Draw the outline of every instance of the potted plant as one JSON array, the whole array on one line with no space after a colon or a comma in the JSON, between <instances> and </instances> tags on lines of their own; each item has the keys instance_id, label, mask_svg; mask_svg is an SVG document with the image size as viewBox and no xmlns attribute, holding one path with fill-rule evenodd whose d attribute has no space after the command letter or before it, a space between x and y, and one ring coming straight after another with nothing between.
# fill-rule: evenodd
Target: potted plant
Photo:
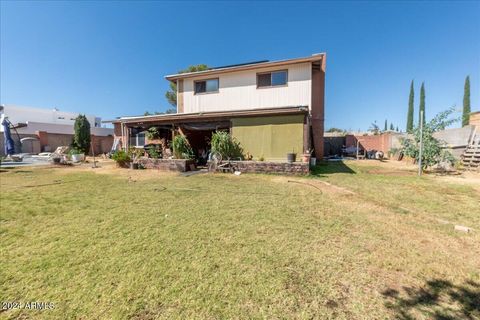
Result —
<instances>
[{"instance_id":1,"label":"potted plant","mask_svg":"<svg viewBox=\"0 0 480 320\"><path fill-rule=\"evenodd\" d=\"M71 148L71 149L69 152L70 157L72 161L72 162L77 163L83 161L85 158L85 154L80 150L74 147L75 148Z\"/></svg>"},{"instance_id":2,"label":"potted plant","mask_svg":"<svg viewBox=\"0 0 480 320\"><path fill-rule=\"evenodd\" d=\"M136 148L132 148L129 150L130 156L130 160L131 158L132 162L130 162L130 169L135 169L133 170L139 169L139 160L144 154L144 150L142 149Z\"/></svg>"},{"instance_id":3,"label":"potted plant","mask_svg":"<svg viewBox=\"0 0 480 320\"><path fill-rule=\"evenodd\" d=\"M295 154L294 150L293 148L292 153L287 153L287 161L290 163L292 163L296 161L296 152Z\"/></svg>"},{"instance_id":4,"label":"potted plant","mask_svg":"<svg viewBox=\"0 0 480 320\"><path fill-rule=\"evenodd\" d=\"M302 160L303 163L310 163L311 156L312 152L310 149L307 149L303 155Z\"/></svg>"}]
</instances>

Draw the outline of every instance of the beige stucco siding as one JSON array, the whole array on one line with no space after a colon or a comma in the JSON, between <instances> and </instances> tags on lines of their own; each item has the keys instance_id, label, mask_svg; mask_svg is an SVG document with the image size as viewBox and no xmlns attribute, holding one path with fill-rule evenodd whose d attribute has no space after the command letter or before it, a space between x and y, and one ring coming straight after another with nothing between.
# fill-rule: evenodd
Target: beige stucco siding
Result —
<instances>
[{"instance_id":1,"label":"beige stucco siding","mask_svg":"<svg viewBox=\"0 0 480 320\"><path fill-rule=\"evenodd\" d=\"M266 68L244 71L220 74L217 76L190 78L184 80L183 107L185 113L216 111L244 110L262 108L282 107L289 106L311 106L311 63L302 63L300 64L294 64L279 68ZM288 69L288 84L284 86L257 89L257 85L256 80L258 72L264 72ZM219 93L194 94L194 81L197 80L209 79L212 78L219 78Z\"/></svg>"},{"instance_id":2,"label":"beige stucco siding","mask_svg":"<svg viewBox=\"0 0 480 320\"><path fill-rule=\"evenodd\" d=\"M303 151L303 133L304 115L293 115L291 116L256 117L252 118L238 118L232 119L232 129L231 127L232 136L239 141L245 153L249 153L256 161L260 158L270 161L286 161L287 153L294 152L299 158Z\"/></svg>"}]
</instances>

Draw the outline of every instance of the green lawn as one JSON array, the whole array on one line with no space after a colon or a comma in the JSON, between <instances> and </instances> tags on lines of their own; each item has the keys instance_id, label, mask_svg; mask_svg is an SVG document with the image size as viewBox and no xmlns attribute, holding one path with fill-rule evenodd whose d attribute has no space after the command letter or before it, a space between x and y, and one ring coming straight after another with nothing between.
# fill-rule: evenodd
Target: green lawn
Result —
<instances>
[{"instance_id":1,"label":"green lawn","mask_svg":"<svg viewBox=\"0 0 480 320\"><path fill-rule=\"evenodd\" d=\"M0 318L13 319L231 319L261 318L336 319L472 319L480 317L480 192L472 186L451 183L429 176L418 178L413 173L351 162L319 166L310 178L290 178L272 175L196 175L188 177L142 171L133 172L123 168L107 172L69 168L22 168L1 172L1 221L0 300L18 302L38 301L55 303L54 310L1 310ZM454 231L453 224L461 224L475 229L471 234Z\"/></svg>"}]
</instances>

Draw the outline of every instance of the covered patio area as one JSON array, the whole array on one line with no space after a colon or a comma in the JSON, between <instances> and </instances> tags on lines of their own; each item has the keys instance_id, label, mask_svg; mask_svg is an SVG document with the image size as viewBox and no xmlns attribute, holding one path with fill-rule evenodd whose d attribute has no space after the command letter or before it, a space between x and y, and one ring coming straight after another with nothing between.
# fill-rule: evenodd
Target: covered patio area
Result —
<instances>
[{"instance_id":1,"label":"covered patio area","mask_svg":"<svg viewBox=\"0 0 480 320\"><path fill-rule=\"evenodd\" d=\"M311 150L312 141L308 111L307 107L287 107L283 108L245 110L224 112L211 112L187 114L167 114L136 117L123 117L113 122L115 129L115 138L119 147L126 151L133 147L148 150L155 147L161 158L166 159L174 159L172 141L177 134L185 137L192 148L195 164L201 166L207 163L211 150L211 142L212 134L217 131L226 131L241 144L244 154L244 158L234 160L247 160L275 162L287 162L287 153L297 153L297 159L301 159L302 154ZM149 156L147 151L144 156Z\"/></svg>"}]
</instances>

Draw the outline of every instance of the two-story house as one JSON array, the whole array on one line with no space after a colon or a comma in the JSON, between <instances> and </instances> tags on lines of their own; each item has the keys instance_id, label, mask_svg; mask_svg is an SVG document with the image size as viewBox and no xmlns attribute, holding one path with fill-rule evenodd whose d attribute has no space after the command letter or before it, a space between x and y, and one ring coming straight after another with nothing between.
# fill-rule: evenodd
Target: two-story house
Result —
<instances>
[{"instance_id":1,"label":"two-story house","mask_svg":"<svg viewBox=\"0 0 480 320\"><path fill-rule=\"evenodd\" d=\"M313 149L316 157L321 159L323 155L324 99L326 55L322 53L307 57L277 61L267 61L214 68L204 71L169 75L165 77L168 81L176 82L177 88L177 113L135 117L122 117L114 121L115 133L119 140L124 141L123 148L129 145L140 146L146 142L142 132L153 126L164 132L167 139L178 132L186 135L194 150L208 150L208 140L214 130L228 130L241 144L245 153L252 155L254 160L261 158L273 161L286 161L287 154L292 152L300 154Z\"/></svg>"}]
</instances>

